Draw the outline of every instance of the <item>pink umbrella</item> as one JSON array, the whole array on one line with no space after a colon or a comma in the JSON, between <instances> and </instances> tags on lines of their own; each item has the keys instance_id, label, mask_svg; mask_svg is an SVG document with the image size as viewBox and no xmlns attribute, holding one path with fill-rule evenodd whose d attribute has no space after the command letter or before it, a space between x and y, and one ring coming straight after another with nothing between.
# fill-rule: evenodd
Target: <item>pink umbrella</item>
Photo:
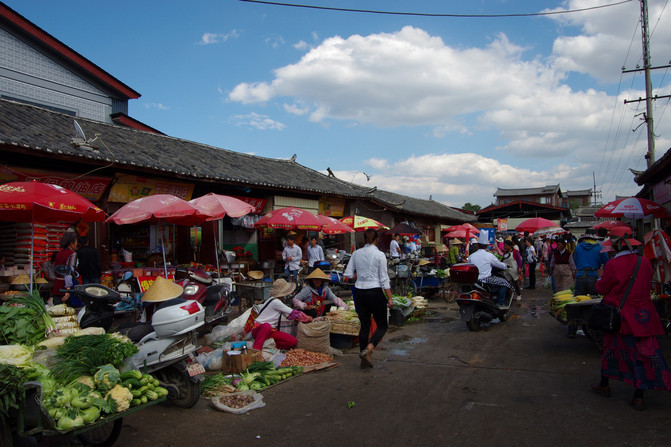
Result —
<instances>
[{"instance_id":1,"label":"pink umbrella","mask_svg":"<svg viewBox=\"0 0 671 447\"><path fill-rule=\"evenodd\" d=\"M290 206L272 211L263 216L255 225L257 227L267 226L271 228L290 229L296 229L318 231L324 226L316 215L308 211Z\"/></svg>"},{"instance_id":2,"label":"pink umbrella","mask_svg":"<svg viewBox=\"0 0 671 447\"><path fill-rule=\"evenodd\" d=\"M208 219L208 216L203 214L196 208L188 202L175 196L166 194L158 194L140 198L126 204L110 216L106 221L115 223L119 225L132 224L143 222L157 222L160 224L164 222L185 225L194 225L202 223ZM163 232L159 231L161 242L165 277L168 278L165 251L163 245Z\"/></svg>"},{"instance_id":3,"label":"pink umbrella","mask_svg":"<svg viewBox=\"0 0 671 447\"><path fill-rule=\"evenodd\" d=\"M203 214L208 216L208 221L221 219L227 215L231 217L242 217L252 212L256 209L251 205L239 199L233 197L211 193L207 194L188 202L196 208Z\"/></svg>"},{"instance_id":4,"label":"pink umbrella","mask_svg":"<svg viewBox=\"0 0 671 447\"><path fill-rule=\"evenodd\" d=\"M195 207L203 214L208 216L207 221L215 221L223 218L227 215L231 217L242 217L254 211L255 207L239 199L229 196L212 193L207 194L188 202ZM215 246L215 256L218 272L220 268L217 246L217 237L215 236L214 244ZM215 229L216 234L216 224L213 224Z\"/></svg>"},{"instance_id":5,"label":"pink umbrella","mask_svg":"<svg viewBox=\"0 0 671 447\"><path fill-rule=\"evenodd\" d=\"M541 217L534 217L536 218L531 218L524 221L516 226L515 230L519 232L527 232L532 233L542 228L555 227L559 227L559 225L552 221Z\"/></svg>"},{"instance_id":6,"label":"pink umbrella","mask_svg":"<svg viewBox=\"0 0 671 447\"><path fill-rule=\"evenodd\" d=\"M609 203L597 211L594 215L597 217L620 217L639 218L650 215L661 218L669 218L669 213L663 207L655 202L645 199L634 197L619 199Z\"/></svg>"},{"instance_id":7,"label":"pink umbrella","mask_svg":"<svg viewBox=\"0 0 671 447\"><path fill-rule=\"evenodd\" d=\"M352 228L346 225L339 220L329 216L318 214L317 216L323 225L321 231L327 234L344 234L350 232L355 232Z\"/></svg>"},{"instance_id":8,"label":"pink umbrella","mask_svg":"<svg viewBox=\"0 0 671 447\"><path fill-rule=\"evenodd\" d=\"M476 235L476 233L465 230L456 230L448 232L444 235L449 238L453 238L466 239Z\"/></svg>"}]
</instances>

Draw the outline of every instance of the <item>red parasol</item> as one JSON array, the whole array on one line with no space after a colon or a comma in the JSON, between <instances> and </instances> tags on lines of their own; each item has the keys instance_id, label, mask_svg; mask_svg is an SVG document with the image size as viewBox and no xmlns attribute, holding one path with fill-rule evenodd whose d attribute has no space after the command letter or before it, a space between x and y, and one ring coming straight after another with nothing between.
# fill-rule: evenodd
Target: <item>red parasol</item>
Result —
<instances>
[{"instance_id":1,"label":"red parasol","mask_svg":"<svg viewBox=\"0 0 671 447\"><path fill-rule=\"evenodd\" d=\"M294 229L318 231L324 226L316 215L308 211L291 206L274 210L263 216L255 225L257 227L262 227L266 226L271 228L288 229Z\"/></svg>"},{"instance_id":2,"label":"red parasol","mask_svg":"<svg viewBox=\"0 0 671 447\"><path fill-rule=\"evenodd\" d=\"M527 232L532 233L538 230L543 228L554 227L559 227L559 225L552 221L541 217L534 217L536 218L531 218L524 221L516 226L515 230L519 232Z\"/></svg>"},{"instance_id":3,"label":"red parasol","mask_svg":"<svg viewBox=\"0 0 671 447\"><path fill-rule=\"evenodd\" d=\"M470 239L471 236L476 236L476 233L471 231L465 230L455 230L449 232L445 234L445 237L452 238L466 239Z\"/></svg>"},{"instance_id":4,"label":"red parasol","mask_svg":"<svg viewBox=\"0 0 671 447\"><path fill-rule=\"evenodd\" d=\"M105 213L91 202L75 193L57 185L32 181L30 182L11 182L0 185L0 220L4 221L25 222L34 222L48 223L62 221L73 222L79 220L90 222L105 220ZM33 283L34 230L34 224L31 231L30 276L30 289L32 293Z\"/></svg>"},{"instance_id":5,"label":"red parasol","mask_svg":"<svg viewBox=\"0 0 671 447\"><path fill-rule=\"evenodd\" d=\"M650 215L660 218L668 218L669 214L665 208L655 202L649 200L636 197L629 197L631 198L619 199L609 203L597 211L594 215L597 217L620 217L639 218Z\"/></svg>"},{"instance_id":6,"label":"red parasol","mask_svg":"<svg viewBox=\"0 0 671 447\"><path fill-rule=\"evenodd\" d=\"M617 220L609 220L605 221L602 221L591 227L593 229L605 228L605 229L609 230L613 228L620 227L625 227L631 229L629 225L621 221Z\"/></svg>"},{"instance_id":7,"label":"red parasol","mask_svg":"<svg viewBox=\"0 0 671 447\"><path fill-rule=\"evenodd\" d=\"M478 228L473 225L469 223L464 223L462 224L454 225L447 228L440 230L443 232L447 232L460 231L458 230L468 231L473 234L477 234L481 231Z\"/></svg>"},{"instance_id":8,"label":"red parasol","mask_svg":"<svg viewBox=\"0 0 671 447\"><path fill-rule=\"evenodd\" d=\"M256 209L251 205L239 199L232 197L213 193L209 193L198 198L190 200L188 203L197 208L199 212L208 216L208 221L221 219L227 215L231 217L242 217L252 212Z\"/></svg>"},{"instance_id":9,"label":"red parasol","mask_svg":"<svg viewBox=\"0 0 671 447\"><path fill-rule=\"evenodd\" d=\"M326 234L342 234L355 231L352 228L346 225L339 220L329 216L318 214L317 216L323 225L321 231Z\"/></svg>"},{"instance_id":10,"label":"red parasol","mask_svg":"<svg viewBox=\"0 0 671 447\"><path fill-rule=\"evenodd\" d=\"M30 182L11 182L0 185L0 220L19 222L37 222L46 223L62 221L73 222L80 219L89 222L105 220L105 213L95 205L81 196L58 185L32 181Z\"/></svg>"},{"instance_id":11,"label":"red parasol","mask_svg":"<svg viewBox=\"0 0 671 447\"><path fill-rule=\"evenodd\" d=\"M356 232L360 232L370 228L377 229L388 229L388 227L378 221L367 217L354 215L341 218L340 221L351 228Z\"/></svg>"},{"instance_id":12,"label":"red parasol","mask_svg":"<svg viewBox=\"0 0 671 447\"><path fill-rule=\"evenodd\" d=\"M652 261L654 275L653 280L660 284L664 284L668 281L671 274L671 239L663 230L655 229L645 235L644 256Z\"/></svg>"},{"instance_id":13,"label":"red parasol","mask_svg":"<svg viewBox=\"0 0 671 447\"><path fill-rule=\"evenodd\" d=\"M106 222L112 222L119 225L132 224L145 222L171 223L185 225L194 225L202 223L209 217L201 213L192 205L186 201L173 195L163 194L157 194L137 199L124 205L107 219ZM165 255L165 251L163 245L163 232L159 231L161 242L165 277L168 277Z\"/></svg>"}]
</instances>

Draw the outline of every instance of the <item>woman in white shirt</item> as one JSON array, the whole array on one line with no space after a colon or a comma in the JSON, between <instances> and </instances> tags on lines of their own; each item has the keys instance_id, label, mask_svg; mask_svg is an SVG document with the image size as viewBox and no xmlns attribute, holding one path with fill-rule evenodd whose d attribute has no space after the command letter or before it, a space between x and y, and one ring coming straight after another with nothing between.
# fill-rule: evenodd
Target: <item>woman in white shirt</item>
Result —
<instances>
[{"instance_id":1,"label":"woman in white shirt","mask_svg":"<svg viewBox=\"0 0 671 447\"><path fill-rule=\"evenodd\" d=\"M313 321L311 317L298 310L292 309L284 304L280 298L289 295L296 289L296 283L289 283L283 279L279 279L274 282L270 292L270 296L261 307L255 320L251 332L254 339L253 349L261 350L266 339L273 338L278 349L290 349L296 346L298 340L291 335L277 330L282 316L290 320L298 320L302 322L308 322Z\"/></svg>"},{"instance_id":2,"label":"woman in white shirt","mask_svg":"<svg viewBox=\"0 0 671 447\"><path fill-rule=\"evenodd\" d=\"M378 249L379 236L377 230L369 229L364 232L365 246L353 253L343 276L356 279L354 294L355 308L361 324L359 333L361 368L373 368L371 357L374 349L382 339L388 328L387 317L387 307L392 308L392 297L390 289L390 282L387 270L387 262L385 254ZM369 338L372 316L377 326L373 335Z\"/></svg>"}]
</instances>

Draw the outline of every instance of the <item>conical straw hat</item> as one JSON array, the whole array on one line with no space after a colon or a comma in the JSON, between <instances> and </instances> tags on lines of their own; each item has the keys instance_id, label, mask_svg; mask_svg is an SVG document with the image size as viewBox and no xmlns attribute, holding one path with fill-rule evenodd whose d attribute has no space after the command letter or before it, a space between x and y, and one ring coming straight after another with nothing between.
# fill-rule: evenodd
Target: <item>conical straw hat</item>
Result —
<instances>
[{"instance_id":1,"label":"conical straw hat","mask_svg":"<svg viewBox=\"0 0 671 447\"><path fill-rule=\"evenodd\" d=\"M317 268L311 272L306 278L307 280L314 279L331 280L330 276L326 275L321 269Z\"/></svg>"},{"instance_id":2,"label":"conical straw hat","mask_svg":"<svg viewBox=\"0 0 671 447\"><path fill-rule=\"evenodd\" d=\"M179 297L183 292L183 287L171 281L160 276L159 275L142 297L142 301L147 302L161 302L170 300Z\"/></svg>"}]
</instances>

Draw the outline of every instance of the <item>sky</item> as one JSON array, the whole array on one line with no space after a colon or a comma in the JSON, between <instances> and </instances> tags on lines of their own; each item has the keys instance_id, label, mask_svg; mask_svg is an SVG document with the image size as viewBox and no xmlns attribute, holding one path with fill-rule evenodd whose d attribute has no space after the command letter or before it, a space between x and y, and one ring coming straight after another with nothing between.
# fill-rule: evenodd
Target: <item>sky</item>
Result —
<instances>
[{"instance_id":1,"label":"sky","mask_svg":"<svg viewBox=\"0 0 671 447\"><path fill-rule=\"evenodd\" d=\"M440 0L315 0L287 1L291 4L404 13L396 14L338 11L235 0L176 1L122 0L111 2L61 0L3 0L10 7L141 94L129 103L129 115L167 134L229 150L285 160L296 154L298 163L325 173L329 167L339 179L461 208L467 202L485 207L493 202L497 188L521 188L560 184L562 191L596 188L603 203L638 192L631 170L646 170L647 132L644 120L645 102L623 102L646 97L643 72L623 73L622 69L643 67L639 1L605 0ZM671 64L671 7L668 0L647 0L652 67ZM671 115L668 98L653 101L653 119L657 160L671 147ZM671 95L670 74L664 68L651 71L653 95Z\"/></svg>"}]
</instances>

